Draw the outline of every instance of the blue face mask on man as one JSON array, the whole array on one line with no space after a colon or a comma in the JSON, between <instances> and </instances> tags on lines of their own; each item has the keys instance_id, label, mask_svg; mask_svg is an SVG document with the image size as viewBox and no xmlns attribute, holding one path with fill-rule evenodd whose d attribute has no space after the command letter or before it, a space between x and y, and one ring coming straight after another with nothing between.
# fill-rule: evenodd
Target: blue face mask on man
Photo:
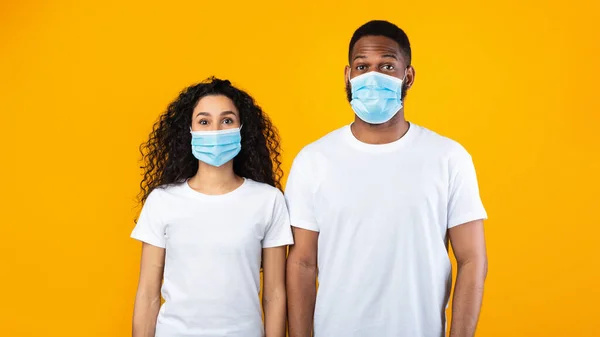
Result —
<instances>
[{"instance_id":1,"label":"blue face mask on man","mask_svg":"<svg viewBox=\"0 0 600 337\"><path fill-rule=\"evenodd\" d=\"M362 120L370 124L381 124L390 120L403 107L402 96L402 89L404 80L406 77L406 72L403 80L401 79L374 71L370 71L350 79L352 98L351 105L356 115Z\"/></svg>"},{"instance_id":2,"label":"blue face mask on man","mask_svg":"<svg viewBox=\"0 0 600 337\"><path fill-rule=\"evenodd\" d=\"M212 166L218 167L228 162L238 155L241 149L241 137L240 128L212 131L191 131L192 137L191 143L193 155L199 160Z\"/></svg>"}]
</instances>

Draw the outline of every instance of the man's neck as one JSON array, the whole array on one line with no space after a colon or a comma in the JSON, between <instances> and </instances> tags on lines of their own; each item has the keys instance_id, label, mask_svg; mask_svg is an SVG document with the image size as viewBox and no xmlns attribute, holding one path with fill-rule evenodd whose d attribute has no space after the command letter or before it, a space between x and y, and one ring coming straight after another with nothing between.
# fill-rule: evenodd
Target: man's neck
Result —
<instances>
[{"instance_id":1,"label":"man's neck","mask_svg":"<svg viewBox=\"0 0 600 337\"><path fill-rule=\"evenodd\" d=\"M369 144L384 144L391 143L400 139L406 134L410 126L404 117L403 111L399 111L390 121L382 124L369 124L356 117L354 122L351 126L351 130L354 136L361 142Z\"/></svg>"}]
</instances>

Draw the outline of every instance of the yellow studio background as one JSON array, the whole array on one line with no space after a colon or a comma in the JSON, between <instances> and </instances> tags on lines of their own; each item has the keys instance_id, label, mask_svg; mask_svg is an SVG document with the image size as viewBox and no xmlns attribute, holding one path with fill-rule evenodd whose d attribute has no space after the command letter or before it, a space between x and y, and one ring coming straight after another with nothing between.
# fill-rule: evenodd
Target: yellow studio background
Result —
<instances>
[{"instance_id":1,"label":"yellow studio background","mask_svg":"<svg viewBox=\"0 0 600 337\"><path fill-rule=\"evenodd\" d=\"M0 3L0 159L2 221L0 335L10 337L39 336L82 337L129 336L141 245L128 237L137 211L135 201L140 177L138 149L159 114L181 89L210 75L227 78L252 94L270 115L283 136L284 168L288 172L293 157L303 146L351 120L354 114L345 100L343 70L347 62L347 45L354 29L370 19L388 19L406 30L412 42L417 78L406 102L408 119L461 142L473 154L490 220L486 223L490 266L478 336L600 336L600 257L598 253L600 169L600 105L597 98L600 80L600 2L594 0L561 2L509 0L484 3L480 1L339 2L170 1L160 6L143 1L82 2L58 1L4 1Z\"/></svg>"}]
</instances>

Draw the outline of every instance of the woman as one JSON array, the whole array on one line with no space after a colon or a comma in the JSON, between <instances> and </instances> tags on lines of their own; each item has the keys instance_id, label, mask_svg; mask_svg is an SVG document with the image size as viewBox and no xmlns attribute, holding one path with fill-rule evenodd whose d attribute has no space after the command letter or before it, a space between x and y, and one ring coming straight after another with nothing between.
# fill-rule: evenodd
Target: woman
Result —
<instances>
[{"instance_id":1,"label":"woman","mask_svg":"<svg viewBox=\"0 0 600 337\"><path fill-rule=\"evenodd\" d=\"M131 237L143 242L140 277L134 310L133 337L225 336L239 337L285 337L286 298L285 273L286 245L293 243L285 200L279 189L281 176L278 133L268 118L248 94L232 86L229 81L212 78L185 89L155 124L149 139L141 148L144 162L141 198L144 205ZM264 273L263 307L265 320L263 324L258 296L261 262ZM161 306L161 285L165 303Z\"/></svg>"}]
</instances>

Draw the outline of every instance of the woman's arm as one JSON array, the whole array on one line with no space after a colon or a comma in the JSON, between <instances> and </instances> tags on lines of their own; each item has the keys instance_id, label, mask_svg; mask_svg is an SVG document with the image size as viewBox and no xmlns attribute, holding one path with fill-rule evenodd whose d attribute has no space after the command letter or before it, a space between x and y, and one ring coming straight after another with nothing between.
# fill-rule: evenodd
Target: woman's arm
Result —
<instances>
[{"instance_id":1,"label":"woman's arm","mask_svg":"<svg viewBox=\"0 0 600 337\"><path fill-rule=\"evenodd\" d=\"M286 250L287 246L276 247L263 249L263 266L264 276L263 280L264 284L263 293L263 306L265 321L265 329L266 337L285 337L286 309L285 269L286 259Z\"/></svg>"},{"instance_id":2,"label":"woman's arm","mask_svg":"<svg viewBox=\"0 0 600 337\"><path fill-rule=\"evenodd\" d=\"M157 318L161 303L161 297L160 292L163 276L164 267L165 249L143 243L140 276L135 302L133 320L133 337L154 337Z\"/></svg>"}]
</instances>

